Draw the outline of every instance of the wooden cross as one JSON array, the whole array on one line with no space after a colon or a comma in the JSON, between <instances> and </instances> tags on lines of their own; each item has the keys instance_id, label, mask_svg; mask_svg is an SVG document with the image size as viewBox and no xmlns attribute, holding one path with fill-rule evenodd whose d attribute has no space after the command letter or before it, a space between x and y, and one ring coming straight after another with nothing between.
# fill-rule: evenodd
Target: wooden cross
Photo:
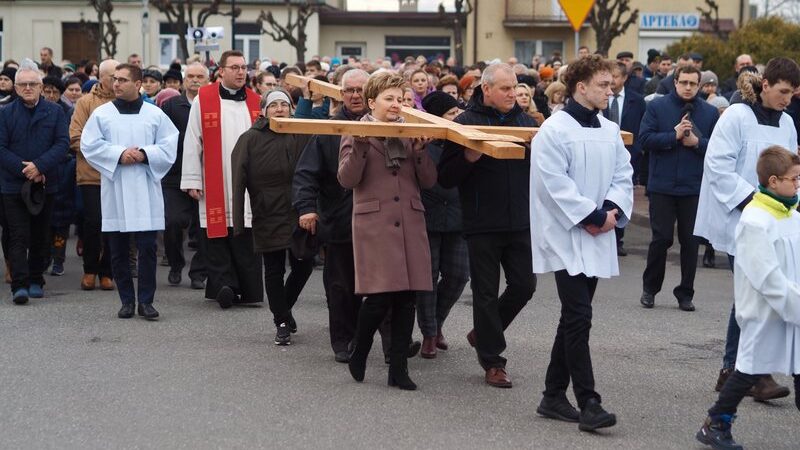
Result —
<instances>
[{"instance_id":1,"label":"wooden cross","mask_svg":"<svg viewBox=\"0 0 800 450\"><path fill-rule=\"evenodd\" d=\"M522 144L529 143L539 128L529 127L513 127L462 125L413 108L403 107L401 113L407 123L365 122L276 118L270 118L270 128L277 133L346 135L381 137L401 137L405 138L424 137L448 140L468 148L498 159L525 159L525 148ZM343 99L342 87L318 80L293 74L287 74L286 83L299 87L308 86L309 90L340 101ZM632 133L622 132L623 141L627 144L632 143Z\"/></svg>"}]
</instances>

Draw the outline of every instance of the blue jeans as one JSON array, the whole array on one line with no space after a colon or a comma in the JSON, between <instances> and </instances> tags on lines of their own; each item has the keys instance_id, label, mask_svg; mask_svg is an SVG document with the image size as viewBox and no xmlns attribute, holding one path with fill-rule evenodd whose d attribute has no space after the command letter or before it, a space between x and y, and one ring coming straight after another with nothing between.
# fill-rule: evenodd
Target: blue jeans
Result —
<instances>
[{"instance_id":1,"label":"blue jeans","mask_svg":"<svg viewBox=\"0 0 800 450\"><path fill-rule=\"evenodd\" d=\"M738 344L740 336L740 328L735 318L735 302L731 309L728 325L726 338L725 351L723 359L723 369L733 369L737 358ZM728 255L729 262L732 273L733 272L735 259L734 256Z\"/></svg>"},{"instance_id":2,"label":"blue jeans","mask_svg":"<svg viewBox=\"0 0 800 450\"><path fill-rule=\"evenodd\" d=\"M141 304L152 304L156 288L156 271L157 267L156 246L156 231L142 231L138 232L111 232L107 233L111 251L111 266L114 280L116 283L121 302L125 304L134 304L137 300ZM130 268L130 243L131 235L133 235L138 253L138 293L134 290L134 286Z\"/></svg>"}]
</instances>

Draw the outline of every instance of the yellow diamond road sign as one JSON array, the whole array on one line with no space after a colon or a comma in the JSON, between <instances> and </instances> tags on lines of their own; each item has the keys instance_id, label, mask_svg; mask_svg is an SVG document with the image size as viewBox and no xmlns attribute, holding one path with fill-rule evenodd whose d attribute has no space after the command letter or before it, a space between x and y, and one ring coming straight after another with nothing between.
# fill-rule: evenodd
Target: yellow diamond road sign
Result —
<instances>
[{"instance_id":1,"label":"yellow diamond road sign","mask_svg":"<svg viewBox=\"0 0 800 450\"><path fill-rule=\"evenodd\" d=\"M578 32L582 26L586 18L594 5L595 0L559 0L561 7L575 31Z\"/></svg>"}]
</instances>

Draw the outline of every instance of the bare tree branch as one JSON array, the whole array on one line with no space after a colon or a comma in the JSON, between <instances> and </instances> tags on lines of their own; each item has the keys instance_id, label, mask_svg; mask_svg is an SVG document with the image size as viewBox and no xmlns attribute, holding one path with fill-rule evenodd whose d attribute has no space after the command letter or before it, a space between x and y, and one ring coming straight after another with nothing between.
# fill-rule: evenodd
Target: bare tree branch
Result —
<instances>
[{"instance_id":1,"label":"bare tree branch","mask_svg":"<svg viewBox=\"0 0 800 450\"><path fill-rule=\"evenodd\" d=\"M209 5L199 9L195 15L195 2L192 0L174 1L168 0L149 0L149 3L166 16L167 20L178 36L180 53L179 57L183 59L189 56L188 47L188 43L186 35L189 27L203 27L210 16L216 15L230 16L232 12L220 12L221 0L211 0ZM237 18L242 11L238 8L233 13Z\"/></svg>"},{"instance_id":2,"label":"bare tree branch","mask_svg":"<svg viewBox=\"0 0 800 450\"><path fill-rule=\"evenodd\" d=\"M630 0L597 0L590 16L590 22L591 26L595 32L597 44L597 51L606 55L611 46L613 40L625 33L629 27L637 22L639 13L639 9L630 10ZM628 12L627 20L623 17Z\"/></svg>"},{"instance_id":3,"label":"bare tree branch","mask_svg":"<svg viewBox=\"0 0 800 450\"><path fill-rule=\"evenodd\" d=\"M284 3L287 9L287 20L285 25L278 23L271 11L267 12L261 9L257 22L261 28L261 33L269 36L276 42L285 41L290 45L296 49L297 62L304 62L305 58L307 35L305 30L308 21L311 16L317 12L317 6L311 4L308 0L296 5L292 5L290 0L285 0ZM296 7L297 18L293 20L293 12ZM263 27L265 23L269 26L269 29ZM294 31L297 30L296 37Z\"/></svg>"},{"instance_id":4,"label":"bare tree branch","mask_svg":"<svg viewBox=\"0 0 800 450\"><path fill-rule=\"evenodd\" d=\"M98 59L103 59L104 53L106 57L112 58L116 55L117 49L117 39L120 34L112 17L113 5L110 0L89 0L88 4L93 7L97 15L97 19L99 31L98 42Z\"/></svg>"}]
</instances>

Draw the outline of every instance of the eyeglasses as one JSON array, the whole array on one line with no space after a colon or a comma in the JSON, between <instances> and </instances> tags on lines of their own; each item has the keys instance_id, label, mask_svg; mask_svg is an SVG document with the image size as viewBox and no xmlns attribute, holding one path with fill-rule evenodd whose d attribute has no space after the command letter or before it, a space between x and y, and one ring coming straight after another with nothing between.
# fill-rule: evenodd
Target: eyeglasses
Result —
<instances>
[{"instance_id":1,"label":"eyeglasses","mask_svg":"<svg viewBox=\"0 0 800 450\"><path fill-rule=\"evenodd\" d=\"M43 84L40 82L18 82L14 84L24 89L32 89Z\"/></svg>"},{"instance_id":2,"label":"eyeglasses","mask_svg":"<svg viewBox=\"0 0 800 450\"><path fill-rule=\"evenodd\" d=\"M682 86L694 87L697 87L699 83L687 80L681 80L683 81L679 81L676 83Z\"/></svg>"},{"instance_id":3,"label":"eyeglasses","mask_svg":"<svg viewBox=\"0 0 800 450\"><path fill-rule=\"evenodd\" d=\"M58 89L52 88L48 89L47 88L43 89L43 91L44 94L49 94L53 95L58 94L60 95L60 91Z\"/></svg>"},{"instance_id":4,"label":"eyeglasses","mask_svg":"<svg viewBox=\"0 0 800 450\"><path fill-rule=\"evenodd\" d=\"M223 67L234 71L245 71L247 70L247 66L245 65L233 65L229 66L225 66Z\"/></svg>"},{"instance_id":5,"label":"eyeglasses","mask_svg":"<svg viewBox=\"0 0 800 450\"><path fill-rule=\"evenodd\" d=\"M362 94L364 90L362 89L364 88L345 88L342 92L348 95L352 95L358 93L358 94Z\"/></svg>"},{"instance_id":6,"label":"eyeglasses","mask_svg":"<svg viewBox=\"0 0 800 450\"><path fill-rule=\"evenodd\" d=\"M279 84L275 83L271 83L263 82L262 85L264 85L268 87L275 87Z\"/></svg>"},{"instance_id":7,"label":"eyeglasses","mask_svg":"<svg viewBox=\"0 0 800 450\"><path fill-rule=\"evenodd\" d=\"M800 176L792 177L777 176L778 179L783 180L790 180L796 184L800 183Z\"/></svg>"},{"instance_id":8,"label":"eyeglasses","mask_svg":"<svg viewBox=\"0 0 800 450\"><path fill-rule=\"evenodd\" d=\"M129 79L120 77L112 77L113 81L116 83L124 84L130 81Z\"/></svg>"}]
</instances>

